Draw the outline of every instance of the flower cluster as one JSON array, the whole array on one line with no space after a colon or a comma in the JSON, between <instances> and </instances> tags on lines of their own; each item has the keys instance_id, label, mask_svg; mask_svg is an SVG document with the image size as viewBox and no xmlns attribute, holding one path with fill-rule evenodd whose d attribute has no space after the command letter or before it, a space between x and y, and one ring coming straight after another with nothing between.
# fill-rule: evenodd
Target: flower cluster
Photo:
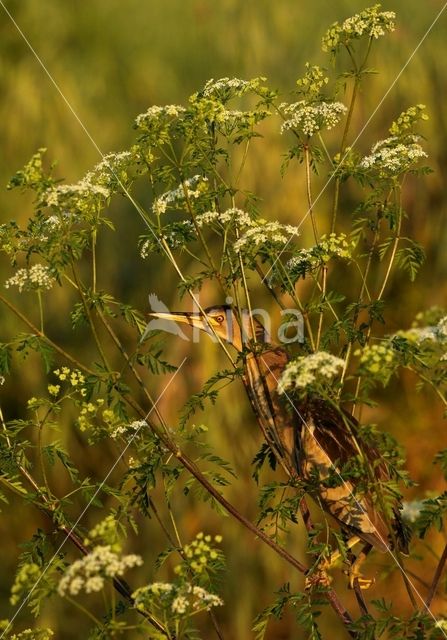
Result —
<instances>
[{"instance_id":1,"label":"flower cluster","mask_svg":"<svg viewBox=\"0 0 447 640\"><path fill-rule=\"evenodd\" d=\"M402 142L400 137L393 136L378 142L372 147L370 155L363 158L360 164L361 169L371 170L378 172L379 176L384 178L397 176L408 171L416 163L421 159L428 157L418 142L419 138L416 136L407 136L407 142Z\"/></svg>"},{"instance_id":2,"label":"flower cluster","mask_svg":"<svg viewBox=\"0 0 447 640\"><path fill-rule=\"evenodd\" d=\"M376 4L347 19L343 23L336 22L332 25L323 37L322 42L322 47L323 51L330 52L334 55L341 46L349 46L353 41L365 36L376 39L395 29L395 21L396 14L392 11L380 11L381 5Z\"/></svg>"},{"instance_id":3,"label":"flower cluster","mask_svg":"<svg viewBox=\"0 0 447 640\"><path fill-rule=\"evenodd\" d=\"M93 543L97 544L102 543L110 546L111 551L118 554L121 550L121 545L119 541L119 529L117 526L117 520L114 514L109 514L89 531L88 536L84 539L84 543L87 547Z\"/></svg>"},{"instance_id":4,"label":"flower cluster","mask_svg":"<svg viewBox=\"0 0 447 640\"><path fill-rule=\"evenodd\" d=\"M224 604L222 599L218 596L207 591L202 587L193 585L189 583L180 585L172 583L166 583L156 582L139 589L132 594L134 599L136 608L142 610L148 607L152 608L155 606L171 613L177 616L182 616L186 614L188 616L194 615L202 611L209 611L212 607L221 606Z\"/></svg>"},{"instance_id":5,"label":"flower cluster","mask_svg":"<svg viewBox=\"0 0 447 640\"><path fill-rule=\"evenodd\" d=\"M130 167L134 164L135 160L134 155L129 151L122 151L124 152L110 153L104 156L101 162L94 167L92 171L88 172L83 181L88 184L94 184L101 187L110 193L118 186L122 188L127 186L128 178L128 174Z\"/></svg>"},{"instance_id":6,"label":"flower cluster","mask_svg":"<svg viewBox=\"0 0 447 640\"><path fill-rule=\"evenodd\" d=\"M183 202L186 198L191 199L198 199L206 189L208 180L207 177L200 175L196 175L189 179L186 179L175 189L166 192L157 198L155 200L152 207L154 214L159 215L165 213L168 207L178 203Z\"/></svg>"},{"instance_id":7,"label":"flower cluster","mask_svg":"<svg viewBox=\"0 0 447 640\"><path fill-rule=\"evenodd\" d=\"M347 109L341 102L321 101L308 103L305 99L291 104L283 103L279 106L286 118L281 126L281 133L288 130L300 131L306 136L310 137L324 129L330 130L337 125L340 119L345 113Z\"/></svg>"},{"instance_id":8,"label":"flower cluster","mask_svg":"<svg viewBox=\"0 0 447 640\"><path fill-rule=\"evenodd\" d=\"M68 367L65 366L60 369L55 370L54 373L60 381L68 381L72 387L78 387L82 386L85 382L85 378L83 374L79 370L75 369L72 370Z\"/></svg>"},{"instance_id":9,"label":"flower cluster","mask_svg":"<svg viewBox=\"0 0 447 640\"><path fill-rule=\"evenodd\" d=\"M323 262L327 262L331 257L336 257L344 259L350 259L352 256L353 243L348 241L345 233L338 234L332 233L329 236L323 235L318 245L316 245L315 249L320 258Z\"/></svg>"},{"instance_id":10,"label":"flower cluster","mask_svg":"<svg viewBox=\"0 0 447 640\"><path fill-rule=\"evenodd\" d=\"M197 574L201 574L211 568L216 561L220 560L220 553L212 544L212 536L203 534L201 531L192 542L183 548L185 561L176 566L175 573L181 576L186 577L192 571ZM213 538L216 543L220 543L222 539L221 535L217 535Z\"/></svg>"},{"instance_id":11,"label":"flower cluster","mask_svg":"<svg viewBox=\"0 0 447 640\"><path fill-rule=\"evenodd\" d=\"M13 606L19 603L23 597L28 595L29 591L33 588L41 576L41 569L36 563L26 563L20 567L16 575L14 583L11 589L11 593L10 602Z\"/></svg>"},{"instance_id":12,"label":"flower cluster","mask_svg":"<svg viewBox=\"0 0 447 640\"><path fill-rule=\"evenodd\" d=\"M91 428L93 419L97 414L102 407L104 403L104 399L100 398L95 401L83 402L81 408L80 413L77 421L79 427L81 431L86 431ZM80 391L82 396L86 395L86 391L83 387Z\"/></svg>"},{"instance_id":13,"label":"flower cluster","mask_svg":"<svg viewBox=\"0 0 447 640\"><path fill-rule=\"evenodd\" d=\"M398 331L396 335L404 338L410 342L417 344L421 344L426 341L437 342L437 332L435 326L427 326L425 327L411 327L410 329Z\"/></svg>"},{"instance_id":14,"label":"flower cluster","mask_svg":"<svg viewBox=\"0 0 447 640\"><path fill-rule=\"evenodd\" d=\"M300 277L305 277L306 273L311 272L322 264L327 262L332 258L338 258L348 260L352 257L352 251L354 247L354 243L349 241L344 233L339 234L331 233L329 236L323 235L319 243L313 247L308 249L302 249L287 262L286 266L290 278L294 280Z\"/></svg>"},{"instance_id":15,"label":"flower cluster","mask_svg":"<svg viewBox=\"0 0 447 640\"><path fill-rule=\"evenodd\" d=\"M306 72L304 76L298 79L296 83L299 88L300 93L310 97L316 97L320 95L320 93L324 86L328 84L329 79L321 68L317 65L310 66L310 62L306 62L305 66L306 68Z\"/></svg>"},{"instance_id":16,"label":"flower cluster","mask_svg":"<svg viewBox=\"0 0 447 640\"><path fill-rule=\"evenodd\" d=\"M401 136L408 133L413 130L415 124L421 120L425 121L429 119L428 116L425 112L426 106L421 104L410 107L399 116L396 121L392 123L389 131L392 136Z\"/></svg>"},{"instance_id":17,"label":"flower cluster","mask_svg":"<svg viewBox=\"0 0 447 640\"><path fill-rule=\"evenodd\" d=\"M265 77L260 77L249 80L245 80L237 78L231 78L225 77L217 80L211 79L207 81L201 93L202 96L208 98L218 98L220 101L225 102L234 97L239 97L251 91L257 92L265 81Z\"/></svg>"},{"instance_id":18,"label":"flower cluster","mask_svg":"<svg viewBox=\"0 0 447 640\"><path fill-rule=\"evenodd\" d=\"M360 367L362 372L370 378L382 382L385 386L398 365L396 354L393 348L392 344L385 342L381 344L366 345L362 349L358 349L353 353L360 358Z\"/></svg>"},{"instance_id":19,"label":"flower cluster","mask_svg":"<svg viewBox=\"0 0 447 640\"><path fill-rule=\"evenodd\" d=\"M148 108L147 111L138 115L135 120L136 127L141 129L149 127L153 122L165 118L176 118L184 114L186 110L184 106L171 104L162 106L155 105Z\"/></svg>"},{"instance_id":20,"label":"flower cluster","mask_svg":"<svg viewBox=\"0 0 447 640\"><path fill-rule=\"evenodd\" d=\"M443 340L447 340L447 316L441 318L436 327L436 333L439 339Z\"/></svg>"},{"instance_id":21,"label":"flower cluster","mask_svg":"<svg viewBox=\"0 0 447 640\"><path fill-rule=\"evenodd\" d=\"M239 229L251 226L253 222L248 212L237 208L231 208L222 212L216 211L207 211L197 216L196 221L199 228L215 224L223 227L228 224L233 222Z\"/></svg>"},{"instance_id":22,"label":"flower cluster","mask_svg":"<svg viewBox=\"0 0 447 640\"><path fill-rule=\"evenodd\" d=\"M196 239L196 232L193 223L188 220L174 222L165 226L161 232L156 235L153 233L140 237L140 255L144 260L153 253L159 253L163 251L163 245L159 238L165 241L169 248L176 249L183 247L190 242Z\"/></svg>"},{"instance_id":23,"label":"flower cluster","mask_svg":"<svg viewBox=\"0 0 447 640\"><path fill-rule=\"evenodd\" d=\"M85 557L76 561L68 567L65 574L60 581L58 587L58 592L62 597L66 594L73 595L79 594L82 590L86 593L97 592L103 590L106 578L113 578L117 576L122 576L126 570L143 564L142 558L138 555L132 554L125 556L121 556L113 552L110 545L100 545L93 548L93 550Z\"/></svg>"},{"instance_id":24,"label":"flower cluster","mask_svg":"<svg viewBox=\"0 0 447 640\"><path fill-rule=\"evenodd\" d=\"M132 421L134 422L127 424L120 424L116 425L110 435L114 439L121 437L125 437L134 438L137 433L142 429L148 426L145 420Z\"/></svg>"},{"instance_id":25,"label":"flower cluster","mask_svg":"<svg viewBox=\"0 0 447 640\"><path fill-rule=\"evenodd\" d=\"M54 634L52 630L48 628L44 629L36 628L38 629L30 629L30 628L22 631L17 634L15 634L8 636L8 640L50 640Z\"/></svg>"},{"instance_id":26,"label":"flower cluster","mask_svg":"<svg viewBox=\"0 0 447 640\"><path fill-rule=\"evenodd\" d=\"M19 269L14 276L7 280L5 284L6 289L12 286L18 286L19 292L33 290L47 290L51 289L55 282L55 278L52 276L49 268L41 264L35 264L28 269L24 268Z\"/></svg>"},{"instance_id":27,"label":"flower cluster","mask_svg":"<svg viewBox=\"0 0 447 640\"><path fill-rule=\"evenodd\" d=\"M97 204L109 198L111 194L109 188L91 182L88 176L77 183L70 185L64 184L53 187L45 192L44 201L47 206L56 208L63 207L76 211L83 211L91 204Z\"/></svg>"},{"instance_id":28,"label":"flower cluster","mask_svg":"<svg viewBox=\"0 0 447 640\"><path fill-rule=\"evenodd\" d=\"M290 362L284 370L279 381L278 390L279 394L285 394L289 391L294 390L305 390L315 386L326 385L336 377L345 364L344 360L323 351L319 351L307 356L302 356Z\"/></svg>"},{"instance_id":29,"label":"flower cluster","mask_svg":"<svg viewBox=\"0 0 447 640\"><path fill-rule=\"evenodd\" d=\"M234 246L235 252L248 251L254 251L266 245L270 247L276 247L287 244L291 238L299 235L299 228L295 226L282 224L278 222L269 222L263 219L259 219L251 225L249 229L235 242Z\"/></svg>"}]
</instances>

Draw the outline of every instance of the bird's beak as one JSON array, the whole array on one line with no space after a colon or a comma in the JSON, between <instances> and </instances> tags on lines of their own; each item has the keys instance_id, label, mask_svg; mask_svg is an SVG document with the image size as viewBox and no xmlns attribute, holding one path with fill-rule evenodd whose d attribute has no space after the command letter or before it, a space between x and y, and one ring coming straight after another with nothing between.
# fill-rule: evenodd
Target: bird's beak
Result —
<instances>
[{"instance_id":1,"label":"bird's beak","mask_svg":"<svg viewBox=\"0 0 447 640\"><path fill-rule=\"evenodd\" d=\"M209 320L207 321L203 315L199 313L189 312L152 312L148 314L153 317L188 325L209 332Z\"/></svg>"}]
</instances>

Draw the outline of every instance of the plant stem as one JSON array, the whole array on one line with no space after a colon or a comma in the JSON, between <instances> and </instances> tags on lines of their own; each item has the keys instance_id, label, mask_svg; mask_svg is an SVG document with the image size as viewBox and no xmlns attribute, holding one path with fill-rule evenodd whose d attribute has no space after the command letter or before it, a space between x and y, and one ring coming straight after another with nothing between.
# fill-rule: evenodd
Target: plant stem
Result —
<instances>
[{"instance_id":1,"label":"plant stem","mask_svg":"<svg viewBox=\"0 0 447 640\"><path fill-rule=\"evenodd\" d=\"M80 295L82 304L90 326L94 340L101 358L106 369L108 373L111 373L111 369L108 363L108 361L97 332L91 312L84 293L83 287L78 278L74 264L72 262L72 267L73 275L79 295Z\"/></svg>"},{"instance_id":2,"label":"plant stem","mask_svg":"<svg viewBox=\"0 0 447 640\"><path fill-rule=\"evenodd\" d=\"M97 375L95 372L84 365L55 343L50 339L41 331L20 311L0 293L0 301L4 304L37 336L42 339L52 348L65 358L69 362L77 368L91 375Z\"/></svg>"},{"instance_id":3,"label":"plant stem","mask_svg":"<svg viewBox=\"0 0 447 640\"><path fill-rule=\"evenodd\" d=\"M436 592L440 580L447 560L447 544L446 544L436 569L432 582L430 586L429 592L425 601L425 608L429 609Z\"/></svg>"},{"instance_id":4,"label":"plant stem","mask_svg":"<svg viewBox=\"0 0 447 640\"><path fill-rule=\"evenodd\" d=\"M41 291L37 290L38 305L39 309L40 326L40 330L43 335L44 332L44 322L43 313L42 298Z\"/></svg>"},{"instance_id":5,"label":"plant stem","mask_svg":"<svg viewBox=\"0 0 447 640\"><path fill-rule=\"evenodd\" d=\"M305 165L306 175L306 185L308 208L308 212L310 216L311 220L315 243L318 244L318 234L316 222L313 209L313 204L311 186L311 171L310 160L309 143L309 139L304 146Z\"/></svg>"},{"instance_id":6,"label":"plant stem","mask_svg":"<svg viewBox=\"0 0 447 640\"><path fill-rule=\"evenodd\" d=\"M322 286L321 305L325 302L326 295L327 281L327 272L328 270L326 264L322 268ZM316 348L317 352L319 350L322 333L324 315L324 311L325 310L321 309L319 317L318 331L317 334Z\"/></svg>"}]
</instances>

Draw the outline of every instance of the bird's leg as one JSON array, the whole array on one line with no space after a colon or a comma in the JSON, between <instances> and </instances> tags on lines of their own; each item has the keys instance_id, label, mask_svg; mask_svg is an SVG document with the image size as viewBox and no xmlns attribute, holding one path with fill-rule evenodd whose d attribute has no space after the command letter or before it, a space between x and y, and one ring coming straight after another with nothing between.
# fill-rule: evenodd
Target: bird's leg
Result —
<instances>
[{"instance_id":1,"label":"bird's leg","mask_svg":"<svg viewBox=\"0 0 447 640\"><path fill-rule=\"evenodd\" d=\"M333 552L329 558L326 562L328 567L329 568L338 561L338 560L342 555L341 550L336 550L338 551ZM351 551L352 547L354 547L361 540L358 536L354 535L349 538L345 543L345 545L348 551Z\"/></svg>"},{"instance_id":2,"label":"bird's leg","mask_svg":"<svg viewBox=\"0 0 447 640\"><path fill-rule=\"evenodd\" d=\"M329 558L324 558L318 562L318 564L314 571L312 571L312 575L306 575L305 588L307 589L316 583L324 586L328 586L332 580L327 571L342 557L342 553L338 550L330 554ZM361 539L357 536L352 536L345 543L348 550L350 551L352 547L356 545ZM355 560L355 555L351 554ZM353 562L351 566L355 566Z\"/></svg>"},{"instance_id":3,"label":"bird's leg","mask_svg":"<svg viewBox=\"0 0 447 640\"><path fill-rule=\"evenodd\" d=\"M365 544L357 556L352 552L352 548L361 540L358 536L352 536L345 542L348 552L348 558L350 562L350 569L344 572L349 578L349 588L352 589L358 588L362 590L369 589L375 580L369 579L363 577L360 570L361 566L372 548L371 544ZM338 550L331 554L329 558L321 560L311 575L306 576L305 587L307 589L316 584L327 586L331 583L331 578L328 574L328 570L342 557L342 553Z\"/></svg>"},{"instance_id":4,"label":"bird's leg","mask_svg":"<svg viewBox=\"0 0 447 640\"><path fill-rule=\"evenodd\" d=\"M367 589L374 583L374 579L363 578L361 573L360 568L372 548L372 544L366 544L356 557L352 552L349 553L351 564L349 571L347 572L349 577L349 587L354 590L356 585L362 590Z\"/></svg>"}]
</instances>

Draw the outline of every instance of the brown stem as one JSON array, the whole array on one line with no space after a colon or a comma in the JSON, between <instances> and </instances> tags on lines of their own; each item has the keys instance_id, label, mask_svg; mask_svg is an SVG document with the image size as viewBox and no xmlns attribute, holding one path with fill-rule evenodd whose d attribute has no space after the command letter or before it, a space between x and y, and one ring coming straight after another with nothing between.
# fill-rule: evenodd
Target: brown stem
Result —
<instances>
[{"instance_id":1,"label":"brown stem","mask_svg":"<svg viewBox=\"0 0 447 640\"><path fill-rule=\"evenodd\" d=\"M440 580L447 560L447 544L446 544L436 569L425 603L425 606L428 610L434 597Z\"/></svg>"}]
</instances>

